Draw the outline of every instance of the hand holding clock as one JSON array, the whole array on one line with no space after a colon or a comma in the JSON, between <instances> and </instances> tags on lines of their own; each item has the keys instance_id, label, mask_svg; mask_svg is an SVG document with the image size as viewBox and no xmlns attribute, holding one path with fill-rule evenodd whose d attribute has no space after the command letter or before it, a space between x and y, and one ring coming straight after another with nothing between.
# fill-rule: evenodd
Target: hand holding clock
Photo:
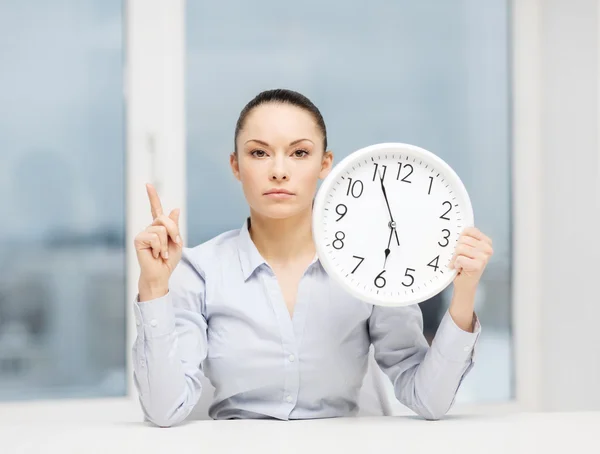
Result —
<instances>
[{"instance_id":1,"label":"hand holding clock","mask_svg":"<svg viewBox=\"0 0 600 454\"><path fill-rule=\"evenodd\" d=\"M382 143L360 149L346 157L331 171L320 187L313 206L313 233L320 260L329 275L347 291L364 301L384 306L399 306L419 303L428 299L440 292L454 281L455 290L459 290L454 306L454 314L460 313L460 319L467 320L474 300L474 291L492 252L491 241L474 227L472 207L466 188L454 170L438 156L414 145L398 143ZM399 247L398 222L402 222L403 244L400 260L390 260L393 238ZM381 236L371 234L382 227L383 215L386 219L388 243L384 245L383 272L381 266ZM402 219L395 218L392 206L395 202L392 194L402 194ZM382 213L381 193L386 203ZM449 273L453 266L460 272Z\"/></svg>"},{"instance_id":2,"label":"hand holding clock","mask_svg":"<svg viewBox=\"0 0 600 454\"><path fill-rule=\"evenodd\" d=\"M459 238L453 255L448 266L451 269L456 269L458 273L454 280L455 289L462 290L474 290L476 287L493 253L492 240L478 229L474 227L468 227L464 229Z\"/></svg>"},{"instance_id":3,"label":"hand holding clock","mask_svg":"<svg viewBox=\"0 0 600 454\"><path fill-rule=\"evenodd\" d=\"M455 289L462 290L471 290L476 288L486 266L493 253L492 244L492 240L478 229L474 227L468 227L463 230L457 242L454 254L448 266L451 269L457 269L458 272L454 280ZM390 219L389 223L390 233L386 250L385 248L384 270L390 251L390 247L393 234L395 234L398 246L400 245L397 233L396 226L391 210L384 183L384 176L378 171L382 191L384 196Z\"/></svg>"},{"instance_id":4,"label":"hand holding clock","mask_svg":"<svg viewBox=\"0 0 600 454\"><path fill-rule=\"evenodd\" d=\"M449 309L450 314L455 323L462 329L469 332L473 332L475 318L474 313L475 295L477 286L488 262L493 253L492 240L474 227L468 227L463 230L459 238L453 255L448 266L449 268L459 270L453 281L454 290Z\"/></svg>"}]
</instances>

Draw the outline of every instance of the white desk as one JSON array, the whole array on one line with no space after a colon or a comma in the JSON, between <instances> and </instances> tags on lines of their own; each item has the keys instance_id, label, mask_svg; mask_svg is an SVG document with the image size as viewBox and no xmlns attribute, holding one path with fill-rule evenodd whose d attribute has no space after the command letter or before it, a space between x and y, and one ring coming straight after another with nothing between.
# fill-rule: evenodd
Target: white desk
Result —
<instances>
[{"instance_id":1,"label":"white desk","mask_svg":"<svg viewBox=\"0 0 600 454\"><path fill-rule=\"evenodd\" d=\"M415 416L351 418L303 421L193 421L171 428L158 428L141 422L141 414L136 401L120 399L0 404L0 454L32 453L167 453L172 454L195 453L298 453L305 454L328 453L476 453L480 454L547 453L600 453L600 412L578 413L498 413L491 415L477 415L453 412L441 421L425 421Z\"/></svg>"}]
</instances>

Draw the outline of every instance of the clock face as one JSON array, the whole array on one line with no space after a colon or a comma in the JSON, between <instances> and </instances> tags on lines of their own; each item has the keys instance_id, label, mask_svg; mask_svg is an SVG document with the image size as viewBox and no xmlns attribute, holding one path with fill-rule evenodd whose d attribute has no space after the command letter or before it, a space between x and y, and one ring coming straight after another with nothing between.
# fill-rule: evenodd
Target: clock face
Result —
<instances>
[{"instance_id":1,"label":"clock face","mask_svg":"<svg viewBox=\"0 0 600 454\"><path fill-rule=\"evenodd\" d=\"M399 306L419 303L439 293L450 284L457 273L447 267L455 249L458 238L465 227L473 225L472 206L467 192L459 177L444 161L429 151L407 144L389 143L374 145L354 152L334 167L319 189L313 210L313 233L319 259L330 276L359 299L374 304L389 306Z\"/></svg>"}]
</instances>

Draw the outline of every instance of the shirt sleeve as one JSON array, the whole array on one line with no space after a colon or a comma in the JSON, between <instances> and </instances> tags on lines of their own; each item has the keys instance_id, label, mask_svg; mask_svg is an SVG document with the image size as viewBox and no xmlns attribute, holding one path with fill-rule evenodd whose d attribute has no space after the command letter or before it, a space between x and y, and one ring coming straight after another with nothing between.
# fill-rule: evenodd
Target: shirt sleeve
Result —
<instances>
[{"instance_id":1,"label":"shirt sleeve","mask_svg":"<svg viewBox=\"0 0 600 454\"><path fill-rule=\"evenodd\" d=\"M134 303L134 313L137 331L137 336L132 349L134 380L144 414L148 420L162 427L168 427L183 421L190 413L200 398L202 373L201 364L207 354L207 322L205 316L205 283L203 274L194 267L185 248L182 258L169 279L169 292L163 297L140 303L138 294Z\"/></svg>"},{"instance_id":2,"label":"shirt sleeve","mask_svg":"<svg viewBox=\"0 0 600 454\"><path fill-rule=\"evenodd\" d=\"M369 330L374 349L374 356L379 366L392 382L396 397L401 403L427 419L439 419L450 409L462 381L473 366L475 345L480 334L481 328L476 315L474 316L473 333L464 331L456 325L448 311L444 315L430 348L423 334L423 321L421 309L417 304L403 307L392 307L374 306L369 322Z\"/></svg>"}]
</instances>

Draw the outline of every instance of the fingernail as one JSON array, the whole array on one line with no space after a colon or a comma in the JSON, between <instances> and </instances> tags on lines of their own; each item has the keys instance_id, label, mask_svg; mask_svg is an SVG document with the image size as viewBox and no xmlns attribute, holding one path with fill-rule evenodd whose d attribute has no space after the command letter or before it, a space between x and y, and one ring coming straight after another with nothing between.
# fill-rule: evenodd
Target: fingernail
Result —
<instances>
[{"instance_id":1,"label":"fingernail","mask_svg":"<svg viewBox=\"0 0 600 454\"><path fill-rule=\"evenodd\" d=\"M164 253L163 251L163 255L164 259L168 259L169 254L168 253L166 250Z\"/></svg>"},{"instance_id":2,"label":"fingernail","mask_svg":"<svg viewBox=\"0 0 600 454\"><path fill-rule=\"evenodd\" d=\"M176 238L176 243L181 245L182 243L181 237L178 235Z\"/></svg>"}]
</instances>

